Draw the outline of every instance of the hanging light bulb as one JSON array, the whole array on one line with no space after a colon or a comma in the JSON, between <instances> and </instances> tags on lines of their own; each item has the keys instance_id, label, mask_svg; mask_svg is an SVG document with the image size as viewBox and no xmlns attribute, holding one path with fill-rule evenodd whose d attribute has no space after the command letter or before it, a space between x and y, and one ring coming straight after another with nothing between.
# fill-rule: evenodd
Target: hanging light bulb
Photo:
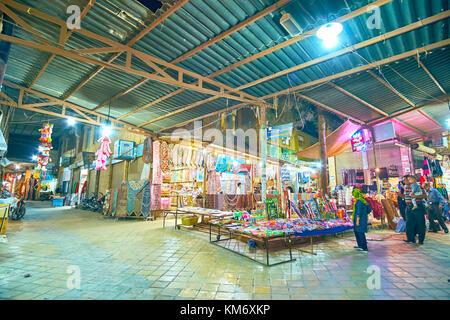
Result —
<instances>
[{"instance_id":1,"label":"hanging light bulb","mask_svg":"<svg viewBox=\"0 0 450 320\"><path fill-rule=\"evenodd\" d=\"M74 118L69 118L67 119L67 123L70 127L71 126L75 125L76 121Z\"/></svg>"},{"instance_id":2,"label":"hanging light bulb","mask_svg":"<svg viewBox=\"0 0 450 320\"><path fill-rule=\"evenodd\" d=\"M316 34L316 35L319 39L323 40L323 45L327 48L331 48L337 45L338 41L338 35L342 32L343 28L342 24L336 22L332 22L324 25L320 27Z\"/></svg>"},{"instance_id":3,"label":"hanging light bulb","mask_svg":"<svg viewBox=\"0 0 450 320\"><path fill-rule=\"evenodd\" d=\"M110 126L106 125L107 126L103 126L102 134L105 136L109 136L108 137L111 135L112 129Z\"/></svg>"}]
</instances>

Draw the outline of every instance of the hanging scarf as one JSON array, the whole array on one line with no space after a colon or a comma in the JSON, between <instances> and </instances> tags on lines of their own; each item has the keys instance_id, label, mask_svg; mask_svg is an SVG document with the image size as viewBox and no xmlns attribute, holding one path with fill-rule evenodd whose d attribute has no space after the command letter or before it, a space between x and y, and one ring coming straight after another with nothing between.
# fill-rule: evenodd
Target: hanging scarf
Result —
<instances>
[{"instance_id":1,"label":"hanging scarf","mask_svg":"<svg viewBox=\"0 0 450 320\"><path fill-rule=\"evenodd\" d=\"M352 196L355 198L355 202L353 206L353 221L355 221L356 205L357 201L359 200L366 205L368 205L367 201L364 199L364 195L361 193L359 189L355 188L354 188L352 192Z\"/></svg>"}]
</instances>

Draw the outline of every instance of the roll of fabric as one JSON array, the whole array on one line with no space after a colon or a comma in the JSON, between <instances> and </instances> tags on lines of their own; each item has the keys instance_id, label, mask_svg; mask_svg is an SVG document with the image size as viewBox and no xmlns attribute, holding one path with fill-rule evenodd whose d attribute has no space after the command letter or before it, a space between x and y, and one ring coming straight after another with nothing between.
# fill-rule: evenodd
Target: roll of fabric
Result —
<instances>
[{"instance_id":1,"label":"roll of fabric","mask_svg":"<svg viewBox=\"0 0 450 320\"><path fill-rule=\"evenodd\" d=\"M161 170L160 153L160 142L158 141L154 141L153 146L153 169L152 184L162 184L162 174Z\"/></svg>"},{"instance_id":2,"label":"roll of fabric","mask_svg":"<svg viewBox=\"0 0 450 320\"><path fill-rule=\"evenodd\" d=\"M160 164L162 173L167 173L170 171L169 166L169 148L167 142L163 141L160 145L160 158L161 156Z\"/></svg>"}]
</instances>

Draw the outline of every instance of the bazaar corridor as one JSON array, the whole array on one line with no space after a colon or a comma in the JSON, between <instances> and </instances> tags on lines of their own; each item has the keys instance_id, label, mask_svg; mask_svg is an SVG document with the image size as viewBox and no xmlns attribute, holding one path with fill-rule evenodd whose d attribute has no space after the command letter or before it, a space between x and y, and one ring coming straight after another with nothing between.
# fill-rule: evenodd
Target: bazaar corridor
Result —
<instances>
[{"instance_id":1,"label":"bazaar corridor","mask_svg":"<svg viewBox=\"0 0 450 320\"><path fill-rule=\"evenodd\" d=\"M49 202L27 202L27 215L20 221L9 221L8 243L0 243L0 299L215 299L445 299L450 298L450 249L450 237L442 232L435 234L428 234L423 247L403 243L404 234L396 234L391 231L372 231L368 233L369 253L354 251L354 235L349 231L342 237L331 237L317 244L315 256L293 250L295 262L269 267L259 265L245 258L209 244L207 234L171 228L174 220L169 220L169 227L162 229L162 219L149 222L106 219L100 214L69 208L51 208ZM380 288L369 289L367 283L369 266L379 267L381 277ZM67 280L74 265L80 269L80 289L68 289Z\"/></svg>"}]
</instances>

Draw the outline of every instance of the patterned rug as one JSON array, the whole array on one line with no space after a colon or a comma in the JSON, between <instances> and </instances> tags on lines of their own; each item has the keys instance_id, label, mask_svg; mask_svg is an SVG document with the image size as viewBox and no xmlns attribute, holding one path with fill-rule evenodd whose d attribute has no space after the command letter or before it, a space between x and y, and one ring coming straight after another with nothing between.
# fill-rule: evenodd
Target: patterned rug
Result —
<instances>
[{"instance_id":1,"label":"patterned rug","mask_svg":"<svg viewBox=\"0 0 450 320\"><path fill-rule=\"evenodd\" d=\"M141 206L141 215L145 217L149 216L151 212L150 210L151 190L150 183L148 183L143 189L141 193L140 193L142 197Z\"/></svg>"}]
</instances>

